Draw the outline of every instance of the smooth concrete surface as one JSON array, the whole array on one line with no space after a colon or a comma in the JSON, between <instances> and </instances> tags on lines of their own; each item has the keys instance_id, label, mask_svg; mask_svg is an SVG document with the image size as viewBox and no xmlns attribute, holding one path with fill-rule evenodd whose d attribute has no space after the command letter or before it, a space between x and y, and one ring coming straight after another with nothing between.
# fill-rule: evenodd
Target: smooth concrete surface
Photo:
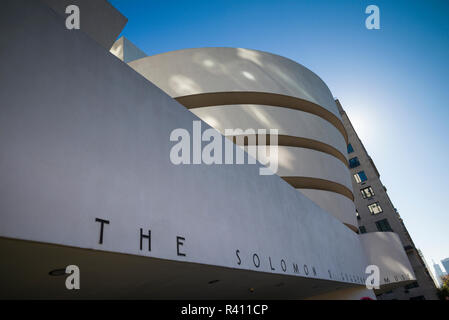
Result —
<instances>
[{"instance_id":1,"label":"smooth concrete surface","mask_svg":"<svg viewBox=\"0 0 449 320\"><path fill-rule=\"evenodd\" d=\"M303 99L322 106L339 118L341 118L333 97L325 83L313 72L301 65L289 59L270 53L254 50L239 48L223 48L199 48L174 51L147 57L131 62L130 66L170 95L176 97L209 92L240 91L256 91L283 94Z\"/></svg>"},{"instance_id":2,"label":"smooth concrete surface","mask_svg":"<svg viewBox=\"0 0 449 320\"><path fill-rule=\"evenodd\" d=\"M344 223L350 225L357 230L357 226L358 227L354 202L343 195L337 193L324 190L306 189L297 189L299 191L313 201L319 206L326 211L330 213L335 217Z\"/></svg>"},{"instance_id":3,"label":"smooth concrete surface","mask_svg":"<svg viewBox=\"0 0 449 320\"><path fill-rule=\"evenodd\" d=\"M211 92L249 92L253 91L288 95L306 100L320 105L340 118L331 94L326 85L312 72L294 61L269 53L246 49L222 48L200 48L181 50L147 57L128 63L131 67L158 86L173 97L192 95ZM282 177L308 177L326 180L340 184L348 189L345 194L353 192L346 161L347 147L344 138L337 128L327 120L315 114L277 106L243 104L239 105L220 105L188 109L223 134L226 129L279 129L279 134L314 140L325 144L339 151L338 158L331 154L303 147L279 146L279 170L275 173ZM316 196L325 193L314 193L316 202L320 206L333 209L327 211L345 223L356 226L354 206L349 211L348 201L342 199L338 193L332 198L337 202L331 206L329 199L332 196L326 195L323 200Z\"/></svg>"},{"instance_id":4,"label":"smooth concrete surface","mask_svg":"<svg viewBox=\"0 0 449 320\"><path fill-rule=\"evenodd\" d=\"M250 105L230 105L226 106L219 106L189 109L190 111L223 134L225 129L234 128L242 128L267 129L278 129L280 135L287 135L291 136L311 139L325 143L335 148L346 156L347 154L347 147L338 130L327 121L315 115L297 110L275 107L277 106Z\"/></svg>"},{"instance_id":5,"label":"smooth concrete surface","mask_svg":"<svg viewBox=\"0 0 449 320\"><path fill-rule=\"evenodd\" d=\"M318 178L338 183L352 191L352 181L351 181L348 168L338 159L326 153L310 149L305 148L278 146L279 168L276 174L282 177L286 177L293 176Z\"/></svg>"},{"instance_id":6,"label":"smooth concrete surface","mask_svg":"<svg viewBox=\"0 0 449 320\"><path fill-rule=\"evenodd\" d=\"M123 36L116 40L110 50L111 53L126 63L148 56L144 52L134 45L133 43Z\"/></svg>"},{"instance_id":7,"label":"smooth concrete surface","mask_svg":"<svg viewBox=\"0 0 449 320\"><path fill-rule=\"evenodd\" d=\"M7 9L0 13L0 25L10 39L0 52L1 70L0 146L2 151L0 162L0 195L1 213L0 236L59 245L259 272L267 277L280 274L312 279L336 281L352 285L363 284L366 259L358 236L336 219L275 175L259 176L259 165L173 165L169 158L171 146L170 133L177 128L190 128L197 117L106 50L82 32L70 32L51 11L36 1L8 1ZM140 249L140 228L146 234L151 229L151 251L145 238ZM108 220L100 243L101 224L95 219ZM203 122L203 130L209 127Z\"/></svg>"},{"instance_id":8,"label":"smooth concrete surface","mask_svg":"<svg viewBox=\"0 0 449 320\"><path fill-rule=\"evenodd\" d=\"M47 5L56 13L61 17L61 23L65 24L65 19L70 15L66 13L66 7L70 5L78 5L80 12L80 30L87 34L99 43L100 45L109 50L127 22L127 18L125 17L114 7L106 0L37 0ZM73 32L77 32L76 30L72 30Z\"/></svg>"},{"instance_id":9,"label":"smooth concrete surface","mask_svg":"<svg viewBox=\"0 0 449 320\"><path fill-rule=\"evenodd\" d=\"M246 104L255 105L275 106L280 108L284 108L306 112L310 114L318 116L332 124L340 133L344 140L347 141L347 134L341 119L323 107L314 103L303 99L278 93L274 93L258 91L220 91L222 92L202 93L177 97L174 99L189 109L217 106L238 105Z\"/></svg>"},{"instance_id":10,"label":"smooth concrete surface","mask_svg":"<svg viewBox=\"0 0 449 320\"><path fill-rule=\"evenodd\" d=\"M48 269L79 263L82 267L88 297L159 297L153 290L160 289L162 298L172 288L177 298L202 297L209 292L190 288L198 283L203 289L216 270L226 285L211 297L248 296L237 292L253 283L260 283L268 288L259 297L272 298L293 298L318 295L345 287L362 287L365 280L365 268L370 263L384 263L392 274L404 270L404 264L395 265L397 248L390 249L385 241L364 241L335 218L277 176L259 176L260 165L174 165L168 157L173 144L169 139L172 130L180 128L190 129L197 117L157 87L134 71L85 33L68 31L50 8L31 0L6 1L0 13L0 26L9 41L1 41L0 63L0 147L2 151L0 159L0 239L2 251L8 258L0 273L1 296L30 297L29 287L45 297L60 297L54 286L47 281ZM242 287L232 287L240 276ZM210 127L203 122L203 130Z\"/></svg>"},{"instance_id":11,"label":"smooth concrete surface","mask_svg":"<svg viewBox=\"0 0 449 320\"><path fill-rule=\"evenodd\" d=\"M353 230L357 230L357 224L355 208L352 198L352 187L348 172L348 170L343 163L334 157L322 152L303 148L278 146L278 168L276 174L283 178L294 177L320 179L330 182L337 183L347 190L343 193L337 193L334 189L316 190L311 190L302 188L297 190L308 190L305 195L319 206L344 223L353 226ZM245 147L245 150L254 157L256 157L257 150ZM261 156L261 152L258 159L262 159L262 163L267 163L267 159ZM325 188L329 186L325 182L322 187Z\"/></svg>"},{"instance_id":12,"label":"smooth concrete surface","mask_svg":"<svg viewBox=\"0 0 449 320\"><path fill-rule=\"evenodd\" d=\"M398 235L392 232L372 232L359 235L370 264L378 266L380 271L380 281L383 291L388 290L396 283L400 282L416 280L413 269L408 259Z\"/></svg>"}]
</instances>

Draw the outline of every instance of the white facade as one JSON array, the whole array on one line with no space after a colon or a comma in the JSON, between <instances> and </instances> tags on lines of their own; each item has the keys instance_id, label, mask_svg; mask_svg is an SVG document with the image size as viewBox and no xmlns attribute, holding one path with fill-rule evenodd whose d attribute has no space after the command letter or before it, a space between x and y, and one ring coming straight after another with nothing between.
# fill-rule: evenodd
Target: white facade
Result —
<instances>
[{"instance_id":1,"label":"white facade","mask_svg":"<svg viewBox=\"0 0 449 320\"><path fill-rule=\"evenodd\" d=\"M118 297L159 298L291 298L324 297L339 290L350 290L344 296L354 298L373 294L365 289L366 267L376 263L393 283L406 283L415 277L394 234L372 234L367 242L350 228L356 225L354 207L350 201L352 189L347 167L333 150L345 154L345 136L338 124L339 114L330 91L319 77L293 61L266 53L244 49L214 48L184 50L140 59L127 65L111 54L87 33L67 30L62 19L41 1L6 1L0 14L0 22L11 40L0 50L1 68L0 146L2 153L0 160L0 249L8 255L0 267L1 280L0 297L51 298L114 298ZM297 137L303 147L281 146L279 175L261 176L258 165L174 165L169 158L171 146L170 133L177 128L190 129L200 116L203 129L214 127L219 131L229 125L277 127L287 136ZM196 115L177 102L190 95L217 92L236 92L235 98L256 98L257 104L233 103L223 108L209 107L195 109ZM79 265L84 279L81 291L67 292L62 281L57 282L47 272L71 264ZM295 108L262 105L263 92L283 104L293 100ZM291 183L303 186L296 190Z\"/></svg>"},{"instance_id":2,"label":"white facade","mask_svg":"<svg viewBox=\"0 0 449 320\"><path fill-rule=\"evenodd\" d=\"M308 69L286 58L255 50L227 48L201 48L181 50L144 58L128 63L131 67L179 101L189 96L203 94L206 106L192 108L192 112L224 134L224 129L235 128L278 129L280 134L296 138L301 143L302 139L308 139L313 144L323 144L338 151L342 156L337 159L336 155L307 148L285 146L280 143L279 152L279 170L277 174L282 177L302 177L330 181L348 190L341 196L331 196L326 189L312 189L307 184L301 189L308 189L307 193L317 203L327 209L331 208L332 214L355 229L357 224L352 192L352 184L347 166L345 137L328 118L333 116L341 123L340 116L331 93L322 80ZM286 106L277 95L273 98L275 106L252 103L252 97L246 98L251 103L235 105L225 104L227 96L242 102L245 98L237 96L239 92L284 95L296 101L297 110ZM207 96L216 93L224 93L223 105L210 105ZM308 111L309 105L316 109L315 113L301 111L300 109ZM318 116L320 110L326 112L324 116Z\"/></svg>"}]
</instances>

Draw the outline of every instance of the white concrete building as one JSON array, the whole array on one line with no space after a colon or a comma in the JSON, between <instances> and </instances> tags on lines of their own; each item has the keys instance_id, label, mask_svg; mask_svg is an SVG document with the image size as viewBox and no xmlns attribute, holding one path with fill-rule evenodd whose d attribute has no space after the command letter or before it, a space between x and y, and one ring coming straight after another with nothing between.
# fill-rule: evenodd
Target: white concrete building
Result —
<instances>
[{"instance_id":1,"label":"white concrete building","mask_svg":"<svg viewBox=\"0 0 449 320\"><path fill-rule=\"evenodd\" d=\"M126 20L105 1L74 1L91 20L105 23L81 25L81 30L67 30L64 16L55 1L9 0L3 3L0 22L5 35L1 47L0 165L0 251L2 255L0 298L235 298L346 299L375 298L374 291L366 289L367 267L374 264L380 269L380 287L377 293L413 282L415 277L399 237L394 232L374 232L358 235L352 183L347 161L347 137L338 108L326 84L310 70L291 60L265 52L235 48L206 48L181 50L139 59L125 63L112 54L110 49L121 58L143 54L136 48L127 56L126 40L112 45ZM276 175L259 175L260 164L215 164L175 165L170 161L171 133L178 128L191 130L193 122L201 120L203 130L212 127L222 133L228 128L279 129L279 169ZM63 277L53 276L69 265L78 265L81 273L81 290L66 290Z\"/></svg>"}]
</instances>

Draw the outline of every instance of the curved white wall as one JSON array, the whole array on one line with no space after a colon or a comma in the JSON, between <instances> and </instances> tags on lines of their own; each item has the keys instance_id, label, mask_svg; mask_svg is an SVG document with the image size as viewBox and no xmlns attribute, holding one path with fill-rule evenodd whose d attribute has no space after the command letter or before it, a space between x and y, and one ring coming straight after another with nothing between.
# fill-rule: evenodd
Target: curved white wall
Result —
<instances>
[{"instance_id":1,"label":"curved white wall","mask_svg":"<svg viewBox=\"0 0 449 320\"><path fill-rule=\"evenodd\" d=\"M378 266L380 271L380 282L381 290L388 290L388 288L393 287L395 283L416 280L415 276L409 260L404 250L403 245L398 235L393 232L371 232L371 233L360 234L360 239L364 247L369 264Z\"/></svg>"},{"instance_id":2,"label":"curved white wall","mask_svg":"<svg viewBox=\"0 0 449 320\"><path fill-rule=\"evenodd\" d=\"M201 48L178 50L144 58L131 62L130 66L170 95L174 97L210 92L237 91L255 91L282 94L303 99L320 105L340 118L338 110L333 97L325 83L313 72L301 65L287 58L265 52L240 48Z\"/></svg>"},{"instance_id":3,"label":"curved white wall","mask_svg":"<svg viewBox=\"0 0 449 320\"><path fill-rule=\"evenodd\" d=\"M326 211L330 213L335 217L344 223L349 225L355 230L357 230L357 221L355 213L355 206L354 202L346 197L340 194L323 190L307 189L298 189L300 192L313 201L319 206ZM347 214L349 213L353 213L355 214Z\"/></svg>"},{"instance_id":4,"label":"curved white wall","mask_svg":"<svg viewBox=\"0 0 449 320\"><path fill-rule=\"evenodd\" d=\"M279 141L279 168L276 174L285 178L301 178L301 183L285 180L298 188L323 189L329 192L314 190L313 201L346 224L351 225L353 230L357 229L356 215L352 199L352 184L347 166L347 145L341 129L334 123L342 121L331 93L325 83L316 75L308 69L290 59L264 52L237 48L200 48L181 50L147 57L128 63L131 67L173 97L183 97L201 94L225 93L225 95L207 105L195 106L187 105L194 114L222 133L227 129L278 129L280 135L288 136L288 140ZM307 108L286 106L284 102L273 100L280 105L261 105L255 101L252 105L246 100L240 104L216 103L230 95L230 92L254 92L278 94L300 99L311 103ZM326 112L333 114L334 120L330 120ZM325 181L315 182L310 179L321 179ZM345 190L340 187L331 184L340 184Z\"/></svg>"},{"instance_id":5,"label":"curved white wall","mask_svg":"<svg viewBox=\"0 0 449 320\"><path fill-rule=\"evenodd\" d=\"M276 175L259 176L260 165L174 165L169 156L173 144L169 139L171 132L178 128L190 128L197 117L81 32L69 32L52 13L36 1L27 1L31 9L25 10L13 0L10 10L0 11L1 22L11 26L7 31L13 40L0 54L3 62L12 57L21 63L6 63L0 76L7 80L2 83L3 103L0 109L0 145L2 152L0 159L0 237L28 240L87 249L95 256L95 251L105 251L172 261L180 270L188 263L221 267L259 273L267 278L280 275L323 280L316 284L333 291L336 281L351 286L363 286L366 258L357 235L306 197L298 192ZM140 247L140 229L146 233L151 230L151 251L146 240ZM97 218L110 221L104 228L104 240L99 243L100 225ZM60 265L49 266L46 259L35 261L47 272ZM44 38L30 37L31 30ZM147 274L141 273L142 281L148 281ZM178 237L184 239L181 246L177 245ZM36 64L35 52L41 53ZM255 264L255 253L261 262ZM118 288L113 280L110 287Z\"/></svg>"},{"instance_id":6,"label":"curved white wall","mask_svg":"<svg viewBox=\"0 0 449 320\"><path fill-rule=\"evenodd\" d=\"M363 287L367 262L378 263L395 273L409 270L398 237L390 234L358 236L302 194L293 189L277 176L260 176L258 165L212 166L204 165L175 165L169 161L171 145L168 139L173 129L189 127L197 117L111 55L83 32L68 32L57 16L39 1L7 1L0 12L0 21L13 41L0 52L0 61L12 61L3 65L1 91L3 104L0 110L0 145L2 152L0 159L0 236L10 251L7 276L10 287L2 286L3 292L12 290L26 296L30 286L44 294L52 287L46 277L42 287L36 285L36 278L16 286L29 272L21 273L15 266L39 275L39 280L54 268L79 261L74 254L65 255L71 260L59 259L63 253L84 252L93 259L84 270L84 283L89 286L99 273L91 271L92 266L101 271L96 262L105 263L101 252L111 252L122 261L118 264L110 263L124 275L123 282L107 281L115 277L103 277L104 288L91 287L97 298L105 297L105 290L123 293L123 283L130 284L130 272L138 281L144 297L167 285L160 282L165 271L157 261L170 265L170 278L173 274L190 279L183 271L194 264L202 274L208 265L230 270L229 277L222 278L230 288L243 277L266 281L266 294L272 297L281 276L290 292L300 290L308 283L324 292L335 290L336 286ZM29 252L42 252L42 242L64 250L46 251L46 259L38 259L32 254L32 263L24 263L23 257L30 257ZM99 241L100 228L97 218L106 219L103 241ZM142 243L142 232L151 230L152 242ZM132 256L139 256L139 268L135 269L130 261ZM213 277L191 279L203 281L203 286ZM191 281L184 288L195 287L198 283ZM20 244L26 243L27 248L18 253ZM400 262L399 268L394 267L395 258ZM149 280L158 278L154 287ZM247 280L242 289L247 291Z\"/></svg>"},{"instance_id":7,"label":"curved white wall","mask_svg":"<svg viewBox=\"0 0 449 320\"><path fill-rule=\"evenodd\" d=\"M196 108L190 109L193 113L223 134L226 128L255 128L266 129L275 128L279 130L279 135L287 135L297 137L312 139L326 144L335 148L347 158L347 146L339 131L331 124L327 121L315 115L303 111L273 106L255 105L233 105Z\"/></svg>"},{"instance_id":8,"label":"curved white wall","mask_svg":"<svg viewBox=\"0 0 449 320\"><path fill-rule=\"evenodd\" d=\"M352 191L352 183L349 175L349 171L345 164L336 158L326 153L310 149L305 148L278 146L279 158L279 166L277 174L282 177L308 177L327 180L340 184Z\"/></svg>"}]
</instances>

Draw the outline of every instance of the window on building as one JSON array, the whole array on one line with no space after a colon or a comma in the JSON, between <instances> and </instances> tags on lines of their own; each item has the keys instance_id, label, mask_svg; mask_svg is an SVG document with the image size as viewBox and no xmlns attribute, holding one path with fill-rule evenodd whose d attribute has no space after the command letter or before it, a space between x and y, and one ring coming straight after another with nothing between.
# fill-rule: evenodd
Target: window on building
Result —
<instances>
[{"instance_id":1,"label":"window on building","mask_svg":"<svg viewBox=\"0 0 449 320\"><path fill-rule=\"evenodd\" d=\"M354 157L354 158L349 159L349 167L352 168L358 167L360 164L359 159L358 161L358 157Z\"/></svg>"},{"instance_id":2,"label":"window on building","mask_svg":"<svg viewBox=\"0 0 449 320\"><path fill-rule=\"evenodd\" d=\"M364 226L360 226L359 229L361 234L363 234L367 232L365 227Z\"/></svg>"},{"instance_id":3,"label":"window on building","mask_svg":"<svg viewBox=\"0 0 449 320\"><path fill-rule=\"evenodd\" d=\"M354 152L354 150L351 144L348 144L347 149L349 155L351 153Z\"/></svg>"},{"instance_id":4,"label":"window on building","mask_svg":"<svg viewBox=\"0 0 449 320\"><path fill-rule=\"evenodd\" d=\"M374 203L373 203L369 205L368 204L368 208L371 213L371 214L375 215L381 213L383 211L381 207L378 202Z\"/></svg>"},{"instance_id":5,"label":"window on building","mask_svg":"<svg viewBox=\"0 0 449 320\"><path fill-rule=\"evenodd\" d=\"M371 187L371 186L364 188L360 190L361 193L363 198L365 199L366 198L370 198L374 196L374 192L372 188Z\"/></svg>"},{"instance_id":6,"label":"window on building","mask_svg":"<svg viewBox=\"0 0 449 320\"><path fill-rule=\"evenodd\" d=\"M377 229L382 232L384 232L393 231L387 219L383 219L376 222Z\"/></svg>"},{"instance_id":7,"label":"window on building","mask_svg":"<svg viewBox=\"0 0 449 320\"><path fill-rule=\"evenodd\" d=\"M364 171L361 171L359 172L355 174L354 173L354 177L357 183L359 183L363 182L367 180L367 177Z\"/></svg>"}]
</instances>

